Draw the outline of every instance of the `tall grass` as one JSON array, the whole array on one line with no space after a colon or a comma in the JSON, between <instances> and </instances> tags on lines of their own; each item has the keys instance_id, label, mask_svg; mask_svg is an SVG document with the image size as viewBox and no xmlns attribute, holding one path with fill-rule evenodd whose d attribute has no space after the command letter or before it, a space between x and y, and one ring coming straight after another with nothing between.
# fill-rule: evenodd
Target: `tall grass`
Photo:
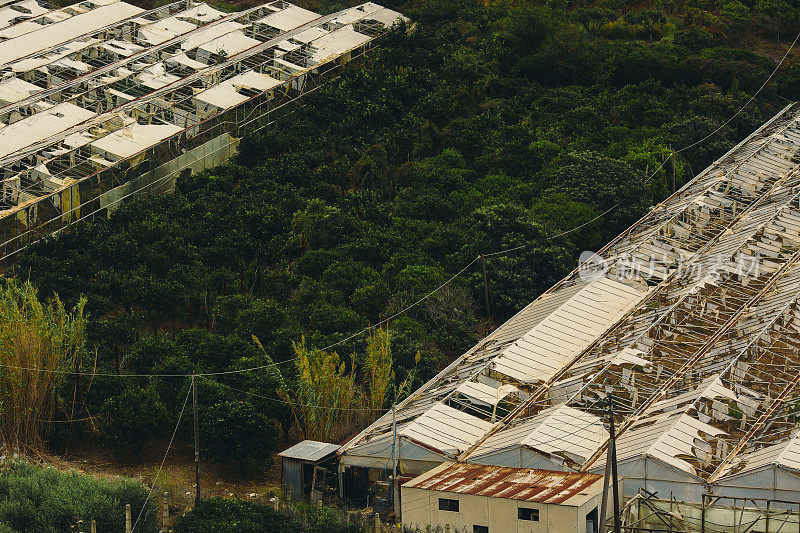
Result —
<instances>
[{"instance_id":1,"label":"tall grass","mask_svg":"<svg viewBox=\"0 0 800 533\"><path fill-rule=\"evenodd\" d=\"M365 417L371 421L377 418L384 406L388 390L394 379L394 372L392 368L391 343L391 336L389 330L380 327L371 332L368 339L362 372L365 378L365 399L364 406L366 410Z\"/></svg>"},{"instance_id":2,"label":"tall grass","mask_svg":"<svg viewBox=\"0 0 800 533\"><path fill-rule=\"evenodd\" d=\"M44 302L40 301L34 287L28 282L6 281L0 285L0 442L8 449L27 453L40 451L60 403L59 393L66 377L61 371L75 371L84 345L85 318L84 314L85 298L72 310L68 312L57 296Z\"/></svg>"},{"instance_id":3,"label":"tall grass","mask_svg":"<svg viewBox=\"0 0 800 533\"><path fill-rule=\"evenodd\" d=\"M359 393L355 386L355 365L353 360L349 368L336 352L328 352L307 347L303 337L300 342L293 344L296 357L297 378L291 389L287 388L283 391L285 395L292 403L292 411L302 438L321 441L330 441L337 428L341 430L349 421L350 415Z\"/></svg>"}]
</instances>

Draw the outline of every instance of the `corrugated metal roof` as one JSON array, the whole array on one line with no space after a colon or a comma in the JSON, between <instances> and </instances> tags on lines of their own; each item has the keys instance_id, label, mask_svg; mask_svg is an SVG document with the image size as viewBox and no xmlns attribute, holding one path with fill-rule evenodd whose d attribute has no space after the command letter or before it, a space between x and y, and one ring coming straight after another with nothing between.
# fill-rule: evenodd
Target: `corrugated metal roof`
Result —
<instances>
[{"instance_id":1,"label":"corrugated metal roof","mask_svg":"<svg viewBox=\"0 0 800 533\"><path fill-rule=\"evenodd\" d=\"M446 463L404 484L403 488L414 488L540 503L579 506L591 497L602 493L602 482L603 476L595 474L565 472L531 469L488 466L463 463Z\"/></svg>"},{"instance_id":2,"label":"corrugated metal roof","mask_svg":"<svg viewBox=\"0 0 800 533\"><path fill-rule=\"evenodd\" d=\"M504 428L485 440L470 456L470 461L485 463L491 462L488 458L500 451L516 447L525 447L545 453L567 458L576 462L581 462L590 456L594 449L605 441L608 435L601 419L591 414L564 405L560 405L545 410L533 417L520 423Z\"/></svg>"},{"instance_id":3,"label":"corrugated metal roof","mask_svg":"<svg viewBox=\"0 0 800 533\"><path fill-rule=\"evenodd\" d=\"M437 403L400 432L401 436L450 455L455 455L464 451L495 425L479 418L441 403Z\"/></svg>"},{"instance_id":4,"label":"corrugated metal roof","mask_svg":"<svg viewBox=\"0 0 800 533\"><path fill-rule=\"evenodd\" d=\"M524 382L546 381L562 369L564 365L584 350L601 334L612 325L627 311L645 296L646 292L602 276L583 288L508 348L495 361L493 370Z\"/></svg>"},{"instance_id":5,"label":"corrugated metal roof","mask_svg":"<svg viewBox=\"0 0 800 533\"><path fill-rule=\"evenodd\" d=\"M278 454L279 457L311 462L317 462L335 453L340 447L339 445L310 440L305 440L289 448Z\"/></svg>"}]
</instances>

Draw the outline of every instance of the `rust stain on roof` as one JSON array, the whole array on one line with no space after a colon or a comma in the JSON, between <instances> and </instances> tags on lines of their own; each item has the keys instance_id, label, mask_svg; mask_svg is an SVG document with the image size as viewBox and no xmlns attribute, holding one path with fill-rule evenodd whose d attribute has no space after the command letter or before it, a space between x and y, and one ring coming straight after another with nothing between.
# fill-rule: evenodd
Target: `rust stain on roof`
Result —
<instances>
[{"instance_id":1,"label":"rust stain on roof","mask_svg":"<svg viewBox=\"0 0 800 533\"><path fill-rule=\"evenodd\" d=\"M549 504L560 504L575 496L585 492L587 488L603 478L598 474L562 472L532 469L501 467L462 463L455 463L434 475L416 482L413 480L405 486L416 488L475 495Z\"/></svg>"}]
</instances>

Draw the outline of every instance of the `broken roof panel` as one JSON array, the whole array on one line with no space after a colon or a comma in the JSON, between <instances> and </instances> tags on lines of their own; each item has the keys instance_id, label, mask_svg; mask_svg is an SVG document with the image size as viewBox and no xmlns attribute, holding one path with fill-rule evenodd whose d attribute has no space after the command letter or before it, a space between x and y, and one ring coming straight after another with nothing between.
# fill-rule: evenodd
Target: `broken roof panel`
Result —
<instances>
[{"instance_id":1,"label":"broken roof panel","mask_svg":"<svg viewBox=\"0 0 800 533\"><path fill-rule=\"evenodd\" d=\"M466 450L494 425L474 416L438 402L416 419L399 433L400 436L447 455L454 456Z\"/></svg>"},{"instance_id":2,"label":"broken roof panel","mask_svg":"<svg viewBox=\"0 0 800 533\"><path fill-rule=\"evenodd\" d=\"M124 159L132 156L179 132L184 128L172 124L158 125L145 125L134 123L92 142L91 146L100 153L119 159Z\"/></svg>"},{"instance_id":3,"label":"broken roof panel","mask_svg":"<svg viewBox=\"0 0 800 533\"><path fill-rule=\"evenodd\" d=\"M33 53L54 47L83 35L87 35L104 27L132 17L145 11L144 10L124 2L115 2L114 4L101 6L82 14L76 15L66 20L43 26L37 24L38 28L23 35L0 42L0 65L6 65L11 62L21 59ZM7 36L3 31L0 36Z\"/></svg>"},{"instance_id":4,"label":"broken roof panel","mask_svg":"<svg viewBox=\"0 0 800 533\"><path fill-rule=\"evenodd\" d=\"M71 103L62 103L51 107L45 111L29 116L11 124L0 127L0 157L13 153L24 148L92 118L96 114Z\"/></svg>"},{"instance_id":5,"label":"broken roof panel","mask_svg":"<svg viewBox=\"0 0 800 533\"><path fill-rule=\"evenodd\" d=\"M319 15L311 11L302 8L298 6L290 6L289 8L268 15L256 21L257 24L262 24L267 25L282 31L288 31L319 18Z\"/></svg>"},{"instance_id":6,"label":"broken roof panel","mask_svg":"<svg viewBox=\"0 0 800 533\"><path fill-rule=\"evenodd\" d=\"M246 90L254 90L258 92L266 91L283 83L266 75L250 71L238 75L215 86L200 92L193 96L195 100L204 104L211 105L221 109L225 109L248 100L254 95Z\"/></svg>"},{"instance_id":7,"label":"broken roof panel","mask_svg":"<svg viewBox=\"0 0 800 533\"><path fill-rule=\"evenodd\" d=\"M546 381L555 375L562 367L585 349L646 295L647 292L602 276L585 287L508 348L494 362L494 370L522 382Z\"/></svg>"}]
</instances>

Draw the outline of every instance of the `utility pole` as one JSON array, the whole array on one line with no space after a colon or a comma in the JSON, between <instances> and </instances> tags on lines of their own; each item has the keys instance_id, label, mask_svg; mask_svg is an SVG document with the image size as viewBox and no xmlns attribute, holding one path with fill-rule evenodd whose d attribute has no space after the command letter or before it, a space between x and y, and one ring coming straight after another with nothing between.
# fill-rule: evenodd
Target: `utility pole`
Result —
<instances>
[{"instance_id":1,"label":"utility pole","mask_svg":"<svg viewBox=\"0 0 800 533\"><path fill-rule=\"evenodd\" d=\"M614 521L614 533L621 533L621 528L619 506L618 479L617 462L616 451L614 419L613 410L613 403L609 397L610 436L609 444L610 450L612 477L612 490Z\"/></svg>"},{"instance_id":2,"label":"utility pole","mask_svg":"<svg viewBox=\"0 0 800 533\"><path fill-rule=\"evenodd\" d=\"M486 268L485 257L482 253L479 257L481 261L483 279L484 291L484 298L486 314L490 327L491 327L491 312L489 298L489 291L487 273Z\"/></svg>"},{"instance_id":3,"label":"utility pole","mask_svg":"<svg viewBox=\"0 0 800 533\"><path fill-rule=\"evenodd\" d=\"M396 520L399 521L401 514L400 489L400 485L397 478L397 471L399 451L399 440L397 435L396 416L396 408L397 390L395 386L394 391L394 396L392 408L393 440L393 449L392 453L393 457L392 483L393 505Z\"/></svg>"},{"instance_id":4,"label":"utility pole","mask_svg":"<svg viewBox=\"0 0 800 533\"><path fill-rule=\"evenodd\" d=\"M195 504L200 501L200 463L199 440L199 429L198 406L198 392L196 374L193 373L192 378L193 402L194 437L194 452L196 476L196 497Z\"/></svg>"}]
</instances>

